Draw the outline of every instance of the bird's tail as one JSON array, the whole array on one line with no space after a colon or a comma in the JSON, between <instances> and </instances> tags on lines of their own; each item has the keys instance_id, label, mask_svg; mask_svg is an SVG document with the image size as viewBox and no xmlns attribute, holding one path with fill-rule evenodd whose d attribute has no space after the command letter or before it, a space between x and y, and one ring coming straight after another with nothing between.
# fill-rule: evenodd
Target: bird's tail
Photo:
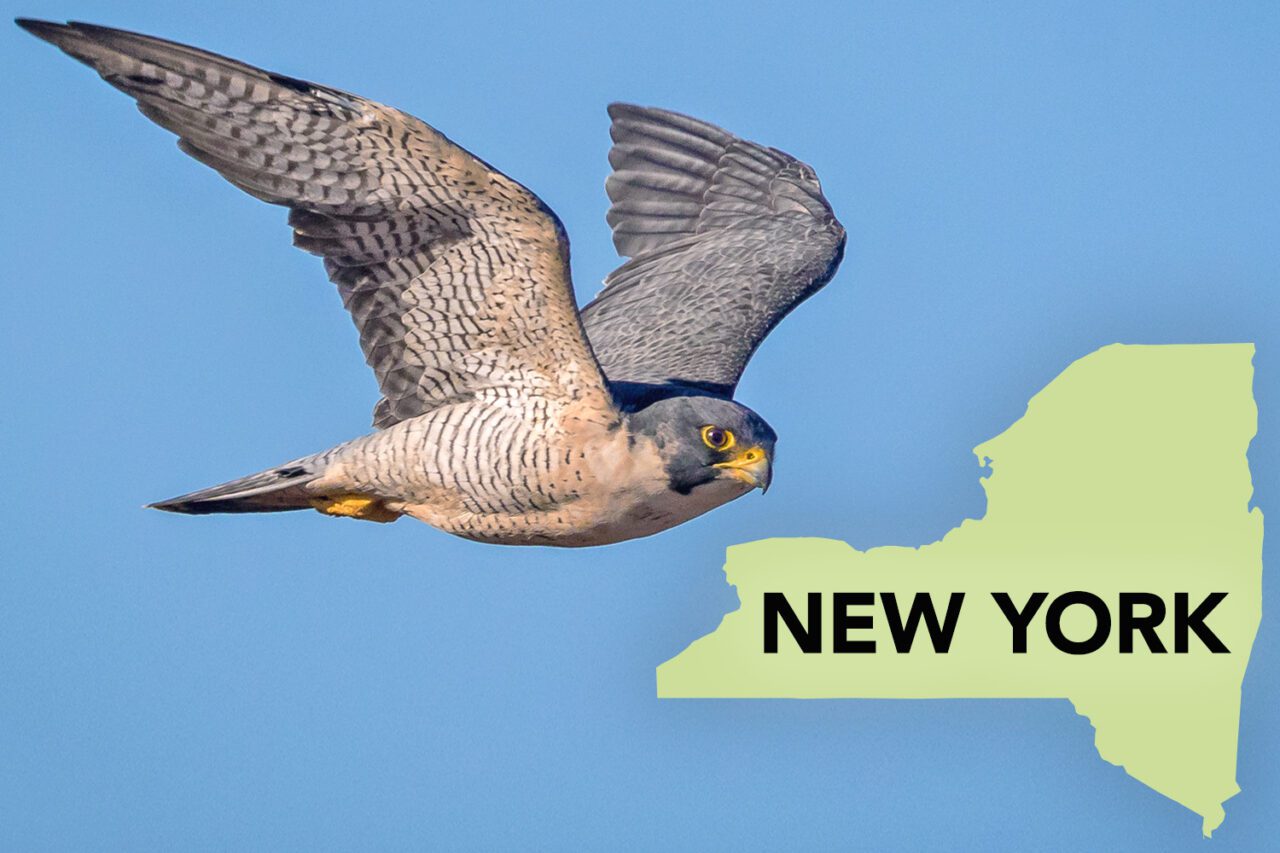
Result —
<instances>
[{"instance_id":1,"label":"bird's tail","mask_svg":"<svg viewBox=\"0 0 1280 853\"><path fill-rule=\"evenodd\" d=\"M314 495L305 490L306 485L319 477L321 473L310 459L304 459L222 484L148 505L148 507L171 512L190 514L277 512L314 508Z\"/></svg>"}]
</instances>

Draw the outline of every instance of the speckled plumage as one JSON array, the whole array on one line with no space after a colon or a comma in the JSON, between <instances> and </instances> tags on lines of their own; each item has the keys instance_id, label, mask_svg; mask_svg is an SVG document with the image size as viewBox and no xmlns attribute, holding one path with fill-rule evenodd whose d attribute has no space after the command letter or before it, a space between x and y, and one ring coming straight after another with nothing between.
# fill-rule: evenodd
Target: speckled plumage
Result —
<instances>
[{"instance_id":1,"label":"speckled plumage","mask_svg":"<svg viewBox=\"0 0 1280 853\"><path fill-rule=\"evenodd\" d=\"M159 503L159 508L188 513L277 511L313 507L329 514L386 521L405 514L469 539L510 544L595 545L658 532L768 483L774 434L758 416L729 399L750 354L781 317L831 278L845 240L809 166L699 121L661 110L614 104L610 219L618 251L631 259L609 277L601 295L578 315L569 277L567 240L557 218L536 196L411 115L334 89L275 74L181 44L92 25L19 21L20 25L94 68L107 82L134 98L143 114L179 136L179 147L257 198L289 207L296 245L321 257L360 333L361 346L381 388L372 434L245 478Z\"/></svg>"}]
</instances>

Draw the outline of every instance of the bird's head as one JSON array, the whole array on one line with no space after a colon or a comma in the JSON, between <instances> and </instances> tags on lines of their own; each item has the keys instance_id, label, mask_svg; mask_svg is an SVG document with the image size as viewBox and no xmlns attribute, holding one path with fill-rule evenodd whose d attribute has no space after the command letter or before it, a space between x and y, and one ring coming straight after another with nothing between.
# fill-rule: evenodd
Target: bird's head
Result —
<instances>
[{"instance_id":1,"label":"bird's head","mask_svg":"<svg viewBox=\"0 0 1280 853\"><path fill-rule=\"evenodd\" d=\"M758 487L766 491L771 481L776 433L759 415L739 403L714 396L689 395L663 398L629 415L632 432L653 438L663 461L673 491L687 495L699 487L711 483L737 486L729 491L733 497Z\"/></svg>"}]
</instances>

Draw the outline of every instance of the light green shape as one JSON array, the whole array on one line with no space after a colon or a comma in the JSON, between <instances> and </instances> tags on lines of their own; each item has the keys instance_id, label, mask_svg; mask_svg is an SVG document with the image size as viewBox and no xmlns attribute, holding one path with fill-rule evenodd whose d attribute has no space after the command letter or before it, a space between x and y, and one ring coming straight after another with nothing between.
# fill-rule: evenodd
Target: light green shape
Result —
<instances>
[{"instance_id":1,"label":"light green shape","mask_svg":"<svg viewBox=\"0 0 1280 853\"><path fill-rule=\"evenodd\" d=\"M862 552L838 540L772 539L729 547L725 571L742 604L718 628L657 669L659 697L922 698L1066 698L1094 725L1099 755L1147 785L1201 815L1206 837L1223 821L1223 802L1239 791L1235 777L1241 684L1261 614L1263 514L1248 507L1253 490L1246 454L1258 417L1251 391L1253 345L1234 345L1108 346L1078 360L1032 399L1024 416L1003 433L974 449L980 461L990 459L992 474L982 480L989 504L984 518L966 520L935 543L918 548L881 547ZM1047 602L1031 625L1027 654L1011 653L1011 630L989 593L1004 590L1019 606L1036 590L1054 594L1083 589L1103 597L1116 617L1119 591L1160 593L1171 611L1159 633L1170 653L1150 654L1139 636L1132 654L1119 654L1116 626L1105 648L1091 655L1069 656L1050 646L1043 629ZM917 591L932 592L940 616L952 591L967 593L950 653L935 654L922 626L910 654L895 653L880 605L855 611L875 617L874 628L850 633L850 639L876 639L876 654L831 653L831 595L836 592L895 592L904 611ZM802 654L785 627L779 626L779 653L763 654L763 596L765 592L783 592L803 619L808 592L824 592L823 653ZM1173 654L1173 593L1190 592L1193 605L1215 590L1229 593L1206 621L1231 652L1213 655L1192 634L1190 654ZM1091 614L1082 607L1071 607L1063 621L1068 637L1084 640L1094 628Z\"/></svg>"}]
</instances>

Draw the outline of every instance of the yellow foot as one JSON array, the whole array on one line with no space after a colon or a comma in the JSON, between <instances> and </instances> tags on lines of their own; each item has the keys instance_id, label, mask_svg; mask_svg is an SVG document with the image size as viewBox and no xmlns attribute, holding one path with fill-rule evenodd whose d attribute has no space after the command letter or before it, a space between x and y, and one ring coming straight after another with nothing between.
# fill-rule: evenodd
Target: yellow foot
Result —
<instances>
[{"instance_id":1,"label":"yellow foot","mask_svg":"<svg viewBox=\"0 0 1280 853\"><path fill-rule=\"evenodd\" d=\"M347 493L314 498L310 500L311 505L319 511L328 515L354 518L382 523L394 522L401 514L387 509L381 500L354 493Z\"/></svg>"}]
</instances>

